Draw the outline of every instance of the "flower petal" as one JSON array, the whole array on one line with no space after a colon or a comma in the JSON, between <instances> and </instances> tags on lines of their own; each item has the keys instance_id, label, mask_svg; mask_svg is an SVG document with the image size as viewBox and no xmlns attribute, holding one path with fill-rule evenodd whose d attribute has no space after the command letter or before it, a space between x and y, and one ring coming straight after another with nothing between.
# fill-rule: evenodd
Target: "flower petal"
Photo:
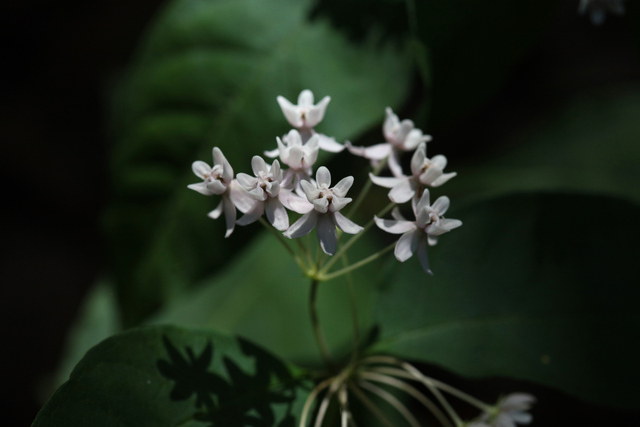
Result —
<instances>
[{"instance_id":1,"label":"flower petal","mask_svg":"<svg viewBox=\"0 0 640 427\"><path fill-rule=\"evenodd\" d=\"M401 220L396 220L384 219L374 216L375 223L382 230L392 234L402 234L412 230L416 230L416 226L414 222Z\"/></svg>"},{"instance_id":2,"label":"flower petal","mask_svg":"<svg viewBox=\"0 0 640 427\"><path fill-rule=\"evenodd\" d=\"M433 209L440 215L444 215L445 213L448 209L450 205L450 201L448 197L446 196L442 196L437 199L436 200L432 206Z\"/></svg>"},{"instance_id":3,"label":"flower petal","mask_svg":"<svg viewBox=\"0 0 640 427\"><path fill-rule=\"evenodd\" d=\"M536 402L536 398L532 395L527 393L511 393L502 400L499 405L501 409L508 411L513 409L522 410L526 410L530 409L531 405Z\"/></svg>"},{"instance_id":4,"label":"flower petal","mask_svg":"<svg viewBox=\"0 0 640 427\"><path fill-rule=\"evenodd\" d=\"M270 198L265 203L265 211L268 221L277 229L281 231L286 230L289 226L289 219L285 208L279 200L275 198Z\"/></svg>"},{"instance_id":5,"label":"flower petal","mask_svg":"<svg viewBox=\"0 0 640 427\"><path fill-rule=\"evenodd\" d=\"M192 170L196 176L197 176L202 179L205 179L205 174L209 174L210 173L212 168L205 162L201 161L196 161L192 163Z\"/></svg>"},{"instance_id":6,"label":"flower petal","mask_svg":"<svg viewBox=\"0 0 640 427\"><path fill-rule=\"evenodd\" d=\"M318 184L318 187L324 187L328 188L330 186L331 182L331 175L329 171L326 167L322 166L320 167L319 167L316 173L316 180Z\"/></svg>"},{"instance_id":7,"label":"flower petal","mask_svg":"<svg viewBox=\"0 0 640 427\"><path fill-rule=\"evenodd\" d=\"M336 153L340 152L344 150L345 146L337 142L334 137L329 137L323 134L317 134L319 142L319 148L327 152Z\"/></svg>"},{"instance_id":8,"label":"flower petal","mask_svg":"<svg viewBox=\"0 0 640 427\"><path fill-rule=\"evenodd\" d=\"M410 258L417 249L419 241L420 230L413 230L415 231L410 231L402 235L398 241L395 247L394 253L399 262L403 262Z\"/></svg>"},{"instance_id":9,"label":"flower petal","mask_svg":"<svg viewBox=\"0 0 640 427\"><path fill-rule=\"evenodd\" d=\"M394 176L399 177L404 176L400 162L400 152L397 150L392 150L392 151L388 158L388 164L389 168Z\"/></svg>"},{"instance_id":10,"label":"flower petal","mask_svg":"<svg viewBox=\"0 0 640 427\"><path fill-rule=\"evenodd\" d=\"M210 190L209 190L204 182L199 182L201 183L191 184L187 186L187 187L204 195L210 196L215 194Z\"/></svg>"},{"instance_id":11,"label":"flower petal","mask_svg":"<svg viewBox=\"0 0 640 427\"><path fill-rule=\"evenodd\" d=\"M234 205L228 196L223 195L223 206L225 217L226 227L226 231L225 238L227 238L231 235L234 230L236 219L236 209Z\"/></svg>"},{"instance_id":12,"label":"flower petal","mask_svg":"<svg viewBox=\"0 0 640 427\"><path fill-rule=\"evenodd\" d=\"M336 196L340 197L344 197L353 184L354 180L353 176L348 176L339 181L332 189L332 191Z\"/></svg>"},{"instance_id":13,"label":"flower petal","mask_svg":"<svg viewBox=\"0 0 640 427\"><path fill-rule=\"evenodd\" d=\"M223 211L224 202L222 199L220 202L214 210L208 213L208 216L213 219L215 219L219 218Z\"/></svg>"},{"instance_id":14,"label":"flower petal","mask_svg":"<svg viewBox=\"0 0 640 427\"><path fill-rule=\"evenodd\" d=\"M398 127L400 123L397 115L395 115L390 107L386 107L385 112L386 116L383 125L383 134L387 140L391 138L394 130Z\"/></svg>"},{"instance_id":15,"label":"flower petal","mask_svg":"<svg viewBox=\"0 0 640 427\"><path fill-rule=\"evenodd\" d=\"M433 275L433 273L430 269L427 251L427 239L423 239L420 240L417 251L418 258L421 265L424 271L428 274Z\"/></svg>"},{"instance_id":16,"label":"flower petal","mask_svg":"<svg viewBox=\"0 0 640 427\"><path fill-rule=\"evenodd\" d=\"M233 180L229 187L229 195L233 203L241 212L245 213L253 209L255 204L258 203L241 185L237 180Z\"/></svg>"},{"instance_id":17,"label":"flower petal","mask_svg":"<svg viewBox=\"0 0 640 427\"><path fill-rule=\"evenodd\" d=\"M313 204L309 202L306 198L299 197L293 194L291 190L284 190L282 188L279 194L279 199L283 204L286 208L300 214L305 214L313 210Z\"/></svg>"},{"instance_id":18,"label":"flower petal","mask_svg":"<svg viewBox=\"0 0 640 427\"><path fill-rule=\"evenodd\" d=\"M392 218L393 218L398 221L407 221L401 213L399 207L397 207L397 206L393 208L391 214Z\"/></svg>"},{"instance_id":19,"label":"flower petal","mask_svg":"<svg viewBox=\"0 0 640 427\"><path fill-rule=\"evenodd\" d=\"M306 106L312 106L314 102L314 96L311 90L306 89L302 91L301 92L298 97L298 105L299 107Z\"/></svg>"},{"instance_id":20,"label":"flower petal","mask_svg":"<svg viewBox=\"0 0 640 427\"><path fill-rule=\"evenodd\" d=\"M258 180L256 178L244 173L238 173L236 177L236 179L240 185L248 191L252 190L256 185Z\"/></svg>"},{"instance_id":21,"label":"flower petal","mask_svg":"<svg viewBox=\"0 0 640 427\"><path fill-rule=\"evenodd\" d=\"M337 212L339 211L352 201L352 198L345 198L334 196L332 200L331 204L329 207L332 212Z\"/></svg>"},{"instance_id":22,"label":"flower petal","mask_svg":"<svg viewBox=\"0 0 640 427\"><path fill-rule=\"evenodd\" d=\"M329 96L325 96L317 105L313 106L307 111L306 118L306 127L310 128L314 127L321 122L324 117L327 106L331 99Z\"/></svg>"},{"instance_id":23,"label":"flower petal","mask_svg":"<svg viewBox=\"0 0 640 427\"><path fill-rule=\"evenodd\" d=\"M423 193L421 197L417 203L415 203L415 198L413 203L412 204L413 210L414 208L414 212L415 213L417 218L417 213L421 210L425 209L430 206L430 194L429 190L425 188Z\"/></svg>"},{"instance_id":24,"label":"flower petal","mask_svg":"<svg viewBox=\"0 0 640 427\"><path fill-rule=\"evenodd\" d=\"M279 153L279 149L277 147L276 149L269 151L263 151L264 155L270 158L274 158L278 157Z\"/></svg>"},{"instance_id":25,"label":"flower petal","mask_svg":"<svg viewBox=\"0 0 640 427\"><path fill-rule=\"evenodd\" d=\"M226 192L227 188L227 186L221 181L217 179L215 179L207 183L207 189L211 191L213 194L220 195Z\"/></svg>"},{"instance_id":26,"label":"flower petal","mask_svg":"<svg viewBox=\"0 0 640 427\"><path fill-rule=\"evenodd\" d=\"M416 182L414 179L406 178L392 188L388 195L390 200L395 203L404 203L408 201L415 195L416 191Z\"/></svg>"},{"instance_id":27,"label":"flower petal","mask_svg":"<svg viewBox=\"0 0 640 427\"><path fill-rule=\"evenodd\" d=\"M370 178L373 183L379 186L387 188L392 188L397 185L404 180L406 180L406 177L380 177L369 173Z\"/></svg>"},{"instance_id":28,"label":"flower petal","mask_svg":"<svg viewBox=\"0 0 640 427\"><path fill-rule=\"evenodd\" d=\"M314 209L318 212L322 213L326 213L328 210L329 206L329 202L326 198L322 197L324 198L318 198L314 200L313 201Z\"/></svg>"},{"instance_id":29,"label":"flower petal","mask_svg":"<svg viewBox=\"0 0 640 427\"><path fill-rule=\"evenodd\" d=\"M286 164L290 167L294 169L299 169L303 167L302 163L303 157L304 159L304 154L302 146L293 146L288 149L288 160L285 162L285 160L281 158Z\"/></svg>"},{"instance_id":30,"label":"flower petal","mask_svg":"<svg viewBox=\"0 0 640 427\"><path fill-rule=\"evenodd\" d=\"M334 215L335 222L337 227L344 232L350 234L356 234L363 230L364 228L356 224L347 218L339 212L335 212Z\"/></svg>"},{"instance_id":31,"label":"flower petal","mask_svg":"<svg viewBox=\"0 0 640 427\"><path fill-rule=\"evenodd\" d=\"M442 185L457 175L456 171L451 173L443 174L432 182L431 185L433 187L438 187Z\"/></svg>"},{"instance_id":32,"label":"flower petal","mask_svg":"<svg viewBox=\"0 0 640 427\"><path fill-rule=\"evenodd\" d=\"M231 182L234 176L234 172L230 164L225 157L222 152L218 147L214 147L212 151L213 151L214 165L221 165L223 168L222 178L227 182Z\"/></svg>"},{"instance_id":33,"label":"flower petal","mask_svg":"<svg viewBox=\"0 0 640 427\"><path fill-rule=\"evenodd\" d=\"M301 186L307 198L310 203L313 203L313 200L317 199L319 195L319 191L317 187L308 181L304 180L300 180L300 186Z\"/></svg>"},{"instance_id":34,"label":"flower petal","mask_svg":"<svg viewBox=\"0 0 640 427\"><path fill-rule=\"evenodd\" d=\"M333 214L320 214L317 226L317 236L321 247L324 252L329 255L333 255L337 248L337 233L335 224Z\"/></svg>"},{"instance_id":35,"label":"flower petal","mask_svg":"<svg viewBox=\"0 0 640 427\"><path fill-rule=\"evenodd\" d=\"M250 224L256 221L263 215L264 211L264 203L256 203L253 209L245 214L245 215L236 221L236 224L243 226Z\"/></svg>"},{"instance_id":36,"label":"flower petal","mask_svg":"<svg viewBox=\"0 0 640 427\"><path fill-rule=\"evenodd\" d=\"M251 163L253 172L258 177L260 172L266 173L270 172L264 160L259 156L253 156Z\"/></svg>"},{"instance_id":37,"label":"flower petal","mask_svg":"<svg viewBox=\"0 0 640 427\"><path fill-rule=\"evenodd\" d=\"M364 148L364 157L370 159L377 160L381 160L388 157L392 150L392 145L389 143L382 143L378 144Z\"/></svg>"},{"instance_id":38,"label":"flower petal","mask_svg":"<svg viewBox=\"0 0 640 427\"><path fill-rule=\"evenodd\" d=\"M300 237L310 233L315 227L318 222L318 213L312 210L308 213L304 215L300 218L286 230L283 234L286 237L292 239Z\"/></svg>"},{"instance_id":39,"label":"flower petal","mask_svg":"<svg viewBox=\"0 0 640 427\"><path fill-rule=\"evenodd\" d=\"M426 143L422 142L414 153L411 159L410 167L411 169L412 175L416 176L420 175L425 164L426 158Z\"/></svg>"},{"instance_id":40,"label":"flower petal","mask_svg":"<svg viewBox=\"0 0 640 427\"><path fill-rule=\"evenodd\" d=\"M290 124L294 127L300 127L303 125L301 116L299 112L298 107L294 105L284 97L278 95L277 101L285 117Z\"/></svg>"}]
</instances>

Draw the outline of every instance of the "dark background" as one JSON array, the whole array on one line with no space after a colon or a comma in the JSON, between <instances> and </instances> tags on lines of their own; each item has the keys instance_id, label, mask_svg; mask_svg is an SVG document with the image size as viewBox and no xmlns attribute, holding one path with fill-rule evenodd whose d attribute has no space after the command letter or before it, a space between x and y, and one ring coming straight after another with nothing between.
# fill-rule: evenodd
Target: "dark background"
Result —
<instances>
[{"instance_id":1,"label":"dark background","mask_svg":"<svg viewBox=\"0 0 640 427\"><path fill-rule=\"evenodd\" d=\"M109 197L107 170L110 146L108 101L111 90L132 58L138 40L163 2L156 0L93 2L25 0L18 2L4 2L0 8L0 29L2 44L1 112L0 116L3 199L1 226L2 237L0 318L4 340L1 397L3 426L29 425L42 404L39 390L58 362L67 330L87 289L108 267L100 224L102 211ZM577 0L564 2L549 32L516 70L501 91L486 107L466 118L465 125L431 130L440 141L457 140L457 151L448 154L451 160L469 158L478 147L491 145L522 123L544 112L557 103L581 91L620 82L640 82L637 52L628 33L624 18L609 18L603 27L594 27L586 17L577 15ZM468 150L458 141L468 141Z\"/></svg>"}]
</instances>

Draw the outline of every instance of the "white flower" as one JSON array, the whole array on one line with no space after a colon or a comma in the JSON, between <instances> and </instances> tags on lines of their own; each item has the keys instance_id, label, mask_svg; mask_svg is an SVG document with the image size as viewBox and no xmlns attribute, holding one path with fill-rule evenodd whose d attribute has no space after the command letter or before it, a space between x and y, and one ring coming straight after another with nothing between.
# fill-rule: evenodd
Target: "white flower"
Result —
<instances>
[{"instance_id":1,"label":"white flower","mask_svg":"<svg viewBox=\"0 0 640 427\"><path fill-rule=\"evenodd\" d=\"M344 146L335 141L335 139L322 134L317 134L313 128L319 124L324 117L327 106L331 98L326 95L318 104L314 105L314 98L313 93L309 90L304 90L299 94L297 106L293 104L285 98L281 96L277 96L277 101L281 108L284 115L291 125L299 131L302 136L303 142L305 142L314 135L318 135L319 145L320 149L327 151L336 153L343 150ZM268 154L269 157L273 157Z\"/></svg>"},{"instance_id":2,"label":"white flower","mask_svg":"<svg viewBox=\"0 0 640 427\"><path fill-rule=\"evenodd\" d=\"M333 255L337 247L337 237L336 226L346 233L355 234L360 232L363 228L352 222L339 212L347 204L353 200L345 197L347 192L353 183L353 176L345 177L330 189L331 177L329 170L323 166L318 169L316 175L316 182L302 181L301 183L308 202L303 205L299 204L295 210L305 214L283 234L289 238L297 238L308 234L317 226L317 234L322 250L329 255Z\"/></svg>"},{"instance_id":3,"label":"white flower","mask_svg":"<svg viewBox=\"0 0 640 427\"><path fill-rule=\"evenodd\" d=\"M403 262L409 259L417 250L419 260L425 272L432 274L429 266L426 248L427 244L433 247L437 242L438 236L462 225L461 221L454 219L446 219L442 216L448 209L450 202L447 196L440 196L431 207L429 190L425 189L423 195L417 203L414 198L412 206L417 221L408 221L403 218L396 207L392 213L394 220L374 218L377 226L383 230L393 234L402 234L396 245L394 253L399 262Z\"/></svg>"},{"instance_id":4,"label":"white flower","mask_svg":"<svg viewBox=\"0 0 640 427\"><path fill-rule=\"evenodd\" d=\"M416 129L412 121L407 119L400 122L397 116L393 112L391 108L386 108L386 118L383 125L383 134L387 142L367 147L357 147L347 144L348 149L352 153L372 160L372 164L376 164L380 161L388 158L388 165L394 176L399 177L403 176L400 161L400 151L412 151L422 142L427 142L431 140L431 135L424 135L420 129Z\"/></svg>"},{"instance_id":5,"label":"white flower","mask_svg":"<svg viewBox=\"0 0 640 427\"><path fill-rule=\"evenodd\" d=\"M530 424L532 420L532 415L525 411L530 411L531 406L536 400L534 396L524 393L513 393L501 400L493 412L483 414L480 418L480 423L476 425L486 425L492 427L516 427L516 424Z\"/></svg>"},{"instance_id":6,"label":"white flower","mask_svg":"<svg viewBox=\"0 0 640 427\"><path fill-rule=\"evenodd\" d=\"M412 176L392 177L382 177L376 176L370 173L369 175L372 182L382 187L391 188L389 195L390 200L395 203L405 203L417 194L419 198L425 186L438 187L457 175L456 172L444 174L442 170L446 167L447 161L446 157L442 155L435 156L431 159L426 157L426 143L422 141L412 156L411 167Z\"/></svg>"},{"instance_id":7,"label":"white flower","mask_svg":"<svg viewBox=\"0 0 640 427\"><path fill-rule=\"evenodd\" d=\"M581 14L589 13L592 23L598 26L604 23L607 11L617 15L621 15L625 13L625 8L623 2L625 0L581 0L578 9Z\"/></svg>"},{"instance_id":8,"label":"white flower","mask_svg":"<svg viewBox=\"0 0 640 427\"><path fill-rule=\"evenodd\" d=\"M205 195L218 195L222 196L222 200L215 209L208 214L211 218L218 219L224 210L226 225L226 232L225 237L229 237L233 231L236 219L236 206L243 212L250 210L253 206L254 202L248 195L244 189L233 179L234 171L222 152L218 147L213 147L213 154L214 164L213 168L203 161L195 161L192 165L192 169L195 175L202 179L204 182L188 185L189 188Z\"/></svg>"},{"instance_id":9,"label":"white flower","mask_svg":"<svg viewBox=\"0 0 640 427\"><path fill-rule=\"evenodd\" d=\"M256 155L252 159L252 167L255 177L242 173L237 174L237 180L241 185L255 201L254 207L236 222L240 225L247 225L256 221L266 212L267 218L272 225L278 230L283 231L289 227L289 222L288 215L282 202L286 195L285 190L281 190L280 185L280 181L284 178L278 161L274 160L271 166L268 166L262 158Z\"/></svg>"},{"instance_id":10,"label":"white flower","mask_svg":"<svg viewBox=\"0 0 640 427\"><path fill-rule=\"evenodd\" d=\"M306 143L303 143L299 132L295 130L291 130L283 139L276 137L278 146L278 152L280 160L290 168L285 171L283 179L280 183L283 188L296 189L301 195L300 180L311 180L311 168L317 159L319 150L319 141L317 135L312 136ZM270 155L266 151L265 154Z\"/></svg>"}]
</instances>

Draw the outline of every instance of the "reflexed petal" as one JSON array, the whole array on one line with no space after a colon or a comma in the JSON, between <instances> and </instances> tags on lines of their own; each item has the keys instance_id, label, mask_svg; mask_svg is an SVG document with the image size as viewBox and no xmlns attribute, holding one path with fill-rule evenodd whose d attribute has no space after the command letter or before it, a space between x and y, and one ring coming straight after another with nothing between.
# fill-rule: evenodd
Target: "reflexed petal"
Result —
<instances>
[{"instance_id":1,"label":"reflexed petal","mask_svg":"<svg viewBox=\"0 0 640 427\"><path fill-rule=\"evenodd\" d=\"M252 159L251 163L253 172L256 176L259 176L259 172L269 173L268 172L269 170L264 160L259 156L254 156Z\"/></svg>"},{"instance_id":2,"label":"reflexed petal","mask_svg":"<svg viewBox=\"0 0 640 427\"><path fill-rule=\"evenodd\" d=\"M432 207L435 211L437 211L439 215L444 215L444 214L448 209L450 205L450 201L448 197L446 196L441 196L435 201Z\"/></svg>"},{"instance_id":3,"label":"reflexed petal","mask_svg":"<svg viewBox=\"0 0 640 427\"><path fill-rule=\"evenodd\" d=\"M298 105L299 107L306 106L312 106L314 102L314 97L312 91L306 89L300 92L298 99Z\"/></svg>"},{"instance_id":4,"label":"reflexed petal","mask_svg":"<svg viewBox=\"0 0 640 427\"><path fill-rule=\"evenodd\" d=\"M388 157L392 150L392 147L390 143L382 143L378 144L364 148L364 157L370 159L377 160L381 160Z\"/></svg>"},{"instance_id":5,"label":"reflexed petal","mask_svg":"<svg viewBox=\"0 0 640 427\"><path fill-rule=\"evenodd\" d=\"M318 134L319 144L319 148L325 151L329 152L336 153L340 152L344 150L345 146L337 142L335 138L329 137L323 134Z\"/></svg>"},{"instance_id":6,"label":"reflexed petal","mask_svg":"<svg viewBox=\"0 0 640 427\"><path fill-rule=\"evenodd\" d=\"M327 199L325 198L321 198L313 200L314 209L319 212L321 213L325 213L328 211L329 203Z\"/></svg>"},{"instance_id":7,"label":"reflexed petal","mask_svg":"<svg viewBox=\"0 0 640 427\"><path fill-rule=\"evenodd\" d=\"M419 243L417 251L418 258L423 269L427 274L433 275L433 273L430 269L427 251L427 239L422 238Z\"/></svg>"},{"instance_id":8,"label":"reflexed petal","mask_svg":"<svg viewBox=\"0 0 640 427\"><path fill-rule=\"evenodd\" d=\"M316 180L318 184L318 187L324 187L328 188L331 183L331 175L329 171L326 167L322 166L317 170L316 175Z\"/></svg>"},{"instance_id":9,"label":"reflexed petal","mask_svg":"<svg viewBox=\"0 0 640 427\"><path fill-rule=\"evenodd\" d=\"M388 165L393 175L397 177L402 177L404 176L400 162L400 152L397 150L392 150L392 151L388 158Z\"/></svg>"},{"instance_id":10,"label":"reflexed petal","mask_svg":"<svg viewBox=\"0 0 640 427\"><path fill-rule=\"evenodd\" d=\"M407 221L401 213L400 210L397 206L393 208L391 214L393 219L400 221Z\"/></svg>"},{"instance_id":11,"label":"reflexed petal","mask_svg":"<svg viewBox=\"0 0 640 427\"><path fill-rule=\"evenodd\" d=\"M210 190L209 190L204 182L200 182L202 183L191 184L187 186L188 188L196 191L204 195L210 196L215 194Z\"/></svg>"},{"instance_id":12,"label":"reflexed petal","mask_svg":"<svg viewBox=\"0 0 640 427\"><path fill-rule=\"evenodd\" d=\"M225 201L221 200L217 207L212 211L208 213L208 216L213 219L215 219L219 218L223 211L224 202Z\"/></svg>"},{"instance_id":13,"label":"reflexed petal","mask_svg":"<svg viewBox=\"0 0 640 427\"><path fill-rule=\"evenodd\" d=\"M218 195L222 194L227 191L227 187L222 181L215 179L214 179L207 184L207 188L213 193Z\"/></svg>"},{"instance_id":14,"label":"reflexed petal","mask_svg":"<svg viewBox=\"0 0 640 427\"><path fill-rule=\"evenodd\" d=\"M379 218L374 216L375 223L382 230L392 234L402 234L412 230L416 230L416 226L414 222L401 220L395 220L385 219Z\"/></svg>"},{"instance_id":15,"label":"reflexed petal","mask_svg":"<svg viewBox=\"0 0 640 427\"><path fill-rule=\"evenodd\" d=\"M307 112L306 123L306 127L310 128L314 127L321 122L324 117L327 106L331 99L329 96L325 96L317 105L310 108Z\"/></svg>"},{"instance_id":16,"label":"reflexed petal","mask_svg":"<svg viewBox=\"0 0 640 427\"><path fill-rule=\"evenodd\" d=\"M196 161L192 163L192 170L196 176L197 176L202 179L205 179L205 174L209 174L210 173L212 168L205 162L201 161Z\"/></svg>"},{"instance_id":17,"label":"reflexed petal","mask_svg":"<svg viewBox=\"0 0 640 427\"><path fill-rule=\"evenodd\" d=\"M223 195L223 207L225 216L226 230L225 238L230 236L234 230L236 219L236 210L234 205L228 196Z\"/></svg>"},{"instance_id":18,"label":"reflexed petal","mask_svg":"<svg viewBox=\"0 0 640 427\"><path fill-rule=\"evenodd\" d=\"M352 201L352 198L345 198L334 196L331 203L330 207L329 207L332 212L337 212L339 211Z\"/></svg>"},{"instance_id":19,"label":"reflexed petal","mask_svg":"<svg viewBox=\"0 0 640 427\"><path fill-rule=\"evenodd\" d=\"M315 227L318 221L318 213L312 210L308 213L304 215L288 228L282 235L291 239L298 238L305 235L310 233Z\"/></svg>"},{"instance_id":20,"label":"reflexed petal","mask_svg":"<svg viewBox=\"0 0 640 427\"><path fill-rule=\"evenodd\" d=\"M369 177L374 184L387 188L392 188L397 185L401 182L407 178L405 177L382 177L376 176L369 172Z\"/></svg>"},{"instance_id":21,"label":"reflexed petal","mask_svg":"<svg viewBox=\"0 0 640 427\"><path fill-rule=\"evenodd\" d=\"M397 259L401 262L403 262L410 258L417 249L419 241L419 230L415 230L406 233L401 236L397 243L395 247L394 253Z\"/></svg>"},{"instance_id":22,"label":"reflexed petal","mask_svg":"<svg viewBox=\"0 0 640 427\"><path fill-rule=\"evenodd\" d=\"M339 181L332 189L332 191L336 196L340 197L344 197L353 184L354 180L353 176L348 176Z\"/></svg>"},{"instance_id":23,"label":"reflexed petal","mask_svg":"<svg viewBox=\"0 0 640 427\"><path fill-rule=\"evenodd\" d=\"M317 226L317 236L321 247L324 252L329 255L333 255L337 248L337 234L336 227L333 216L332 214L320 214Z\"/></svg>"},{"instance_id":24,"label":"reflexed petal","mask_svg":"<svg viewBox=\"0 0 640 427\"><path fill-rule=\"evenodd\" d=\"M459 227L462 225L462 221L455 219L443 219L440 224L441 227L446 229L450 231L451 230Z\"/></svg>"},{"instance_id":25,"label":"reflexed petal","mask_svg":"<svg viewBox=\"0 0 640 427\"><path fill-rule=\"evenodd\" d=\"M426 143L421 143L413 154L410 165L412 175L417 176L421 173L425 163L426 157Z\"/></svg>"},{"instance_id":26,"label":"reflexed petal","mask_svg":"<svg viewBox=\"0 0 640 427\"><path fill-rule=\"evenodd\" d=\"M303 179L300 183L300 184L307 198L310 203L314 200L319 196L319 191L317 187L308 181L304 180Z\"/></svg>"},{"instance_id":27,"label":"reflexed petal","mask_svg":"<svg viewBox=\"0 0 640 427\"><path fill-rule=\"evenodd\" d=\"M438 238L437 236L433 236L429 235L428 234L427 239L429 246L435 246L438 242Z\"/></svg>"},{"instance_id":28,"label":"reflexed petal","mask_svg":"<svg viewBox=\"0 0 640 427\"><path fill-rule=\"evenodd\" d=\"M438 178L434 180L431 184L432 187L438 187L442 185L457 175L456 171L451 173L443 174Z\"/></svg>"},{"instance_id":29,"label":"reflexed petal","mask_svg":"<svg viewBox=\"0 0 640 427\"><path fill-rule=\"evenodd\" d=\"M356 234L364 229L362 227L356 224L347 218L339 212L335 212L334 215L335 222L338 228L339 228L344 232L350 234Z\"/></svg>"},{"instance_id":30,"label":"reflexed petal","mask_svg":"<svg viewBox=\"0 0 640 427\"><path fill-rule=\"evenodd\" d=\"M390 200L395 203L404 203L408 201L415 195L416 191L416 183L414 179L406 178L394 186L391 190L388 195Z\"/></svg>"},{"instance_id":31,"label":"reflexed petal","mask_svg":"<svg viewBox=\"0 0 640 427\"><path fill-rule=\"evenodd\" d=\"M294 127L301 127L303 123L299 113L298 108L285 98L281 96L277 96L277 101L285 117L290 124Z\"/></svg>"},{"instance_id":32,"label":"reflexed petal","mask_svg":"<svg viewBox=\"0 0 640 427\"><path fill-rule=\"evenodd\" d=\"M233 180L229 187L229 195L233 203L241 212L245 213L249 211L254 208L255 204L258 203L255 199L251 197L247 190L243 188L237 180Z\"/></svg>"},{"instance_id":33,"label":"reflexed petal","mask_svg":"<svg viewBox=\"0 0 640 427\"><path fill-rule=\"evenodd\" d=\"M279 195L279 199L283 204L286 208L300 214L305 214L313 210L313 204L307 201L307 199L299 197L292 193L291 190L281 189Z\"/></svg>"},{"instance_id":34,"label":"reflexed petal","mask_svg":"<svg viewBox=\"0 0 640 427\"><path fill-rule=\"evenodd\" d=\"M247 174L243 173L238 173L236 177L237 180L239 184L247 190L249 191L255 187L257 183L258 179Z\"/></svg>"},{"instance_id":35,"label":"reflexed petal","mask_svg":"<svg viewBox=\"0 0 640 427\"><path fill-rule=\"evenodd\" d=\"M253 209L245 214L245 215L236 221L236 224L243 226L250 224L256 221L263 215L264 211L264 203L256 203Z\"/></svg>"},{"instance_id":36,"label":"reflexed petal","mask_svg":"<svg viewBox=\"0 0 640 427\"><path fill-rule=\"evenodd\" d=\"M270 151L263 151L264 155L270 158L273 158L278 157L280 149L278 148L275 149Z\"/></svg>"},{"instance_id":37,"label":"reflexed petal","mask_svg":"<svg viewBox=\"0 0 640 427\"><path fill-rule=\"evenodd\" d=\"M275 199L268 199L265 203L265 210L268 221L277 229L281 231L286 230L289 226L289 219L285 208L279 200L274 198Z\"/></svg>"},{"instance_id":38,"label":"reflexed petal","mask_svg":"<svg viewBox=\"0 0 640 427\"><path fill-rule=\"evenodd\" d=\"M365 147L359 146L357 147L352 145L350 141L345 141L345 146L351 154L364 157L365 153Z\"/></svg>"}]
</instances>

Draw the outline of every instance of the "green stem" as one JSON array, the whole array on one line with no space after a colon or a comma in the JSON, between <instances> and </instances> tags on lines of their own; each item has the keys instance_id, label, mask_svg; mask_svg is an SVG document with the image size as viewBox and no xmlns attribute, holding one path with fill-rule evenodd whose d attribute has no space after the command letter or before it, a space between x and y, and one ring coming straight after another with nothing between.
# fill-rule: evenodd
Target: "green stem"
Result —
<instances>
[{"instance_id":1,"label":"green stem","mask_svg":"<svg viewBox=\"0 0 640 427\"><path fill-rule=\"evenodd\" d=\"M396 243L395 241L388 246L382 250L376 253L349 266L329 274L320 273L319 279L324 281L333 279L340 276L348 273L369 263L375 260L387 252L395 247Z\"/></svg>"},{"instance_id":2,"label":"green stem","mask_svg":"<svg viewBox=\"0 0 640 427\"><path fill-rule=\"evenodd\" d=\"M370 190L372 183L371 179L368 179L363 188L356 199L348 212L347 217L350 218L352 217L364 200L366 196ZM381 160L372 173L372 174L377 176L382 170L386 165L388 159Z\"/></svg>"},{"instance_id":3,"label":"green stem","mask_svg":"<svg viewBox=\"0 0 640 427\"><path fill-rule=\"evenodd\" d=\"M266 221L262 217L258 219L262 225L281 242L281 243L287 251L294 259L303 272L308 271L302 259L292 250L287 242L283 236L274 228Z\"/></svg>"},{"instance_id":4,"label":"green stem","mask_svg":"<svg viewBox=\"0 0 640 427\"><path fill-rule=\"evenodd\" d=\"M331 368L333 365L331 356L329 352L327 344L320 326L317 310L317 294L319 282L317 279L313 279L311 285L309 304L310 314L313 332L315 338L323 359L326 365Z\"/></svg>"}]
</instances>

